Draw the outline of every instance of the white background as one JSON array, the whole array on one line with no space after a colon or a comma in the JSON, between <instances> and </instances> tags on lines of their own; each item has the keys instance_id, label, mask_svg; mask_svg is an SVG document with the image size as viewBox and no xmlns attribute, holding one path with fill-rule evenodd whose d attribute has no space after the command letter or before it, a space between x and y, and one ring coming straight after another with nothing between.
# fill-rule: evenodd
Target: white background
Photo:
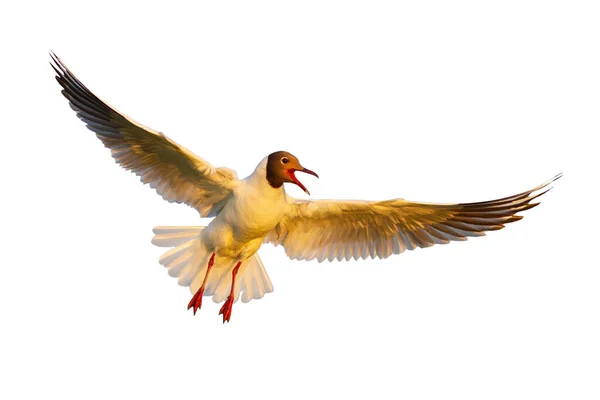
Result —
<instances>
[{"instance_id":1,"label":"white background","mask_svg":"<svg viewBox=\"0 0 600 400\"><path fill-rule=\"evenodd\" d=\"M543 1L368 2L322 1L263 1L161 2L161 6L105 1L90 5L60 1L5 5L2 13L1 162L2 277L0 281L0 397L5 399L46 398L215 398L596 399L600 398L599 287L597 186L600 83L598 11L591 2ZM193 209L168 203L116 165L101 144L71 112L49 67L47 50L53 49L89 88L127 115L162 132L217 166L229 166L245 177L267 153L287 149L322 178L301 177L315 198L404 198L417 201L460 202L487 200L529 189L562 171L565 175L525 219L487 237L411 252L387 259L342 263L297 262L287 259L282 249L267 245L259 251L276 289L262 300L235 304L230 324L222 325L218 305L208 300L195 318L186 308L191 293L177 284L156 261L163 250L149 244L155 225L196 225L202 223ZM306 197L297 187L287 187L293 196Z\"/></svg>"}]
</instances>

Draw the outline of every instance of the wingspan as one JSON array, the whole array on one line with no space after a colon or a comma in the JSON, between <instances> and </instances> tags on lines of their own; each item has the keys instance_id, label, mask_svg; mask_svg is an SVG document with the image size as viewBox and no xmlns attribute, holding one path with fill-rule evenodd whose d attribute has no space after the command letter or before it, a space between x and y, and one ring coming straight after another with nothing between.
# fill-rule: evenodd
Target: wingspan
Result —
<instances>
[{"instance_id":1,"label":"wingspan","mask_svg":"<svg viewBox=\"0 0 600 400\"><path fill-rule=\"evenodd\" d=\"M287 255L292 259L307 260L318 259L318 261L366 258L383 258L409 250L462 240L475 236L484 236L486 231L503 229L504 225L518 220L523 217L514 215L540 204L531 202L549 190L548 185L560 177L560 173L551 180L537 187L519 194L496 200L475 203L455 204L436 204L411 202L400 199L376 202L323 200L315 201L296 200L291 202L285 217L267 237L265 241L284 246Z\"/></svg>"},{"instance_id":2,"label":"wingspan","mask_svg":"<svg viewBox=\"0 0 600 400\"><path fill-rule=\"evenodd\" d=\"M70 71L57 56L51 53L52 60L51 65L57 74L56 79L63 88L62 92L79 118L93 131L106 147L110 149L113 157L121 166L139 176L143 183L147 183L169 202L184 203L196 209L204 217L215 216L223 208L233 189L239 182L235 172L226 168L215 168L207 162L162 134L137 123L119 112L101 100L83 85Z\"/></svg>"}]
</instances>

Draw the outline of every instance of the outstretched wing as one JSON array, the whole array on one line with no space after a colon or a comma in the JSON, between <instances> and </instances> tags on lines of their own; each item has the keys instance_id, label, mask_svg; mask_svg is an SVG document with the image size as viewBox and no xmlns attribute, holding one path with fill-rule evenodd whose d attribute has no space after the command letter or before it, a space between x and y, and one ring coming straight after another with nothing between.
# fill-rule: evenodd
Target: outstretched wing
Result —
<instances>
[{"instance_id":1,"label":"outstretched wing","mask_svg":"<svg viewBox=\"0 0 600 400\"><path fill-rule=\"evenodd\" d=\"M265 241L284 247L287 254L291 259L329 261L355 258L383 258L419 247L423 248L438 244L443 244L473 236L484 236L486 231L503 229L504 225L523 218L514 214L535 207L538 203L530 203L550 189L546 187L562 175L558 175L551 180L531 190L501 199L483 202L459 204L433 204L412 202L399 199L379 202L322 200L316 201L295 200L290 204L286 215L274 230L270 232Z\"/></svg>"},{"instance_id":2,"label":"outstretched wing","mask_svg":"<svg viewBox=\"0 0 600 400\"><path fill-rule=\"evenodd\" d=\"M52 60L51 65L57 74L56 79L63 88L62 93L69 101L71 107L90 130L94 131L106 147L110 149L113 157L120 165L138 175L143 183L147 183L169 202L184 203L196 209L204 217L215 216L222 209L233 189L239 182L234 171L226 168L215 168L207 162L162 134L133 121L101 100L83 85L60 60L57 56L51 53Z\"/></svg>"}]
</instances>

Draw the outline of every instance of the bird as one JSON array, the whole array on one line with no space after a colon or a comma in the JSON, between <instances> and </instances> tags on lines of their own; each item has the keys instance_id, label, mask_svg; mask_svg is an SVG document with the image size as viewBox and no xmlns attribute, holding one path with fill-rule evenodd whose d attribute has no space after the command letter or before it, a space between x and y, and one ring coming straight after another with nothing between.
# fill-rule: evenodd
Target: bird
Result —
<instances>
[{"instance_id":1,"label":"bird","mask_svg":"<svg viewBox=\"0 0 600 400\"><path fill-rule=\"evenodd\" d=\"M273 291L272 283L257 252L265 242L282 247L290 259L326 261L375 258L383 259L402 252L484 235L486 231L495 231L523 217L516 214L539 205L534 200L551 189L550 184L560 178L561 174L530 190L495 200L470 203L445 204L427 203L396 199L381 201L309 200L292 198L285 190L285 184L295 184L310 196L308 190L295 174L301 172L318 178L317 173L303 166L296 156L286 151L276 151L263 158L248 177L240 180L235 171L222 167L216 167L162 134L136 122L107 104L90 91L65 65L54 53L50 52L51 64L63 94L76 114L110 151L113 158L125 169L134 173L168 202L184 203L198 211L200 217L214 218L205 226L159 226L154 228L153 245L170 248L159 258L159 263L166 267L170 276L177 278L180 285L189 287L193 295L188 305L195 315L202 305L202 298L211 296L214 302L223 304L219 311L224 323L230 321L233 304L241 297L242 302L258 299Z\"/></svg>"}]
</instances>

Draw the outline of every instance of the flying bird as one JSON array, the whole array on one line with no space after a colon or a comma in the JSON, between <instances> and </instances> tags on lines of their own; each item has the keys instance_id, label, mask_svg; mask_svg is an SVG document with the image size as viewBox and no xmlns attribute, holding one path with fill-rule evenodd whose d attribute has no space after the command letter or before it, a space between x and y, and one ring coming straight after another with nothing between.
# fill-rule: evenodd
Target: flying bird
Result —
<instances>
[{"instance_id":1,"label":"flying bird","mask_svg":"<svg viewBox=\"0 0 600 400\"><path fill-rule=\"evenodd\" d=\"M530 190L497 200L459 204L439 204L415 202L399 199L379 201L302 200L293 198L286 193L284 183L295 184L311 195L295 174L301 172L318 177L316 173L303 166L297 157L286 151L277 151L262 159L252 174L241 180L232 169L215 167L162 134L138 123L119 112L97 97L76 78L57 56L51 53L51 63L64 95L77 115L111 152L117 163L138 175L143 183L148 184L169 202L184 203L197 210L201 217L215 217L207 226L180 227L162 226L154 228L154 245L172 248L161 256L159 262L167 268L170 276L177 277L180 285L189 286L193 296L187 307L195 313L201 308L203 296L211 296L216 303L224 302L219 313L225 322L230 320L233 304L240 296L243 302L261 298L274 289L257 252L264 242L283 247L290 259L325 261L376 258L383 258L409 250L485 235L484 231L494 231L522 218L515 214L537 206L532 201L549 190L549 184L559 178L560 174L549 181Z\"/></svg>"}]
</instances>

